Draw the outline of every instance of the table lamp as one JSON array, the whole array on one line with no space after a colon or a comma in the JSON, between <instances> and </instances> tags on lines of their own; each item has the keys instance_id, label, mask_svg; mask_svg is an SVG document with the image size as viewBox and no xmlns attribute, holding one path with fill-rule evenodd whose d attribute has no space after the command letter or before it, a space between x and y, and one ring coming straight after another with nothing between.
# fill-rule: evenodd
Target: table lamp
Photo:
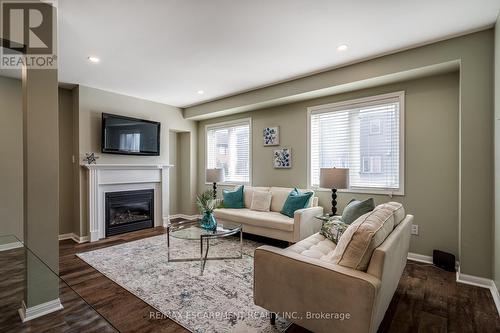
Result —
<instances>
[{"instance_id":1,"label":"table lamp","mask_svg":"<svg viewBox=\"0 0 500 333\"><path fill-rule=\"evenodd\" d=\"M320 181L319 188L327 188L331 189L332 193L332 211L330 215L331 216L335 215L337 211L336 207L337 203L336 199L337 197L337 189L344 189L348 187L349 169L345 168L320 168Z\"/></svg>"},{"instance_id":2,"label":"table lamp","mask_svg":"<svg viewBox=\"0 0 500 333\"><path fill-rule=\"evenodd\" d=\"M213 198L216 199L217 193L217 183L219 182L223 182L224 180L224 170L220 168L216 168L214 169L207 169L206 172L206 181L212 183L213 183Z\"/></svg>"}]
</instances>

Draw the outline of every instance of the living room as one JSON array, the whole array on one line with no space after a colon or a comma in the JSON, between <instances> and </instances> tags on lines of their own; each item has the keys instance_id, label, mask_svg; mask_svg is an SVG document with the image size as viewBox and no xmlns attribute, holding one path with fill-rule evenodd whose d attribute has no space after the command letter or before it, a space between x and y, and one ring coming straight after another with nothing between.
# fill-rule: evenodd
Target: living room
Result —
<instances>
[{"instance_id":1,"label":"living room","mask_svg":"<svg viewBox=\"0 0 500 333\"><path fill-rule=\"evenodd\" d=\"M206 2L151 1L147 4L88 1L30 2L0 2L11 28L2 30L2 65L0 69L0 139L3 158L1 204L0 252L2 266L0 330L7 332L53 331L122 332L412 332L416 331L497 332L500 326L500 221L497 182L499 176L500 50L499 3L491 0L408 4L342 4L335 1L241 2L220 1ZM49 19L51 44L40 30L29 30L47 44L58 45L48 52L57 63L13 65L13 59L43 58L14 31L17 13L30 9ZM355 21L361 17L367 24L361 28Z\"/></svg>"}]
</instances>

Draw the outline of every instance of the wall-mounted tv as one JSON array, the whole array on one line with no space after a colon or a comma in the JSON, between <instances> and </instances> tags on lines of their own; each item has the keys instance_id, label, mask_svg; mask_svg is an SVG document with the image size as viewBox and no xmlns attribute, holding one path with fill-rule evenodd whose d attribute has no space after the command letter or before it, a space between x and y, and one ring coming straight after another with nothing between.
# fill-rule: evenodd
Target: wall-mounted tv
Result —
<instances>
[{"instance_id":1,"label":"wall-mounted tv","mask_svg":"<svg viewBox=\"0 0 500 333\"><path fill-rule=\"evenodd\" d=\"M128 155L137 155L160 156L160 123L152 121L110 114L102 113L102 142L101 147L103 153L121 154Z\"/></svg>"}]
</instances>

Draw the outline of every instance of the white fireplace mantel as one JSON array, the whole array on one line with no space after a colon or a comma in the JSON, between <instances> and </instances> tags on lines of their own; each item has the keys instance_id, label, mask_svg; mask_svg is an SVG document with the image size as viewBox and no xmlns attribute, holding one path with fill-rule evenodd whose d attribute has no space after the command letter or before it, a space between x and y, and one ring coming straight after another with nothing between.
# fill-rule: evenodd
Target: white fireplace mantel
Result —
<instances>
[{"instance_id":1,"label":"white fireplace mantel","mask_svg":"<svg viewBox=\"0 0 500 333\"><path fill-rule=\"evenodd\" d=\"M91 242L96 241L105 237L105 193L109 192L148 189L154 189L155 196L154 209L154 226L160 226L168 224L169 208L169 194L168 169L174 165L162 164L84 164L81 166L85 168L89 171L88 184L88 222L89 238Z\"/></svg>"}]
</instances>

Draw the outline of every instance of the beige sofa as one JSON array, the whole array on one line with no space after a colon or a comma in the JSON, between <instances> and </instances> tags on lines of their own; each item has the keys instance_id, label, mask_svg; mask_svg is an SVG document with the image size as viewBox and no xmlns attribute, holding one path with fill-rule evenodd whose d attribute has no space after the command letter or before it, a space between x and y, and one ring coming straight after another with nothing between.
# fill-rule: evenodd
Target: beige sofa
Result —
<instances>
[{"instance_id":1,"label":"beige sofa","mask_svg":"<svg viewBox=\"0 0 500 333\"><path fill-rule=\"evenodd\" d=\"M410 232L413 216L404 214L404 209L400 217L394 214L396 225L381 245L376 248L371 256L366 272L334 264L326 260L335 248L335 244L318 233L285 249L268 246L259 247L255 252L254 291L254 303L274 313L287 315L297 324L317 333L324 332L376 332L389 305L405 266L410 243Z\"/></svg>"},{"instance_id":2,"label":"beige sofa","mask_svg":"<svg viewBox=\"0 0 500 333\"><path fill-rule=\"evenodd\" d=\"M258 187L244 186L244 200L245 208L238 209L226 208L215 209L214 214L218 222L222 224L242 224L244 232L295 243L319 231L321 227L321 221L314 217L323 214L323 208L318 206L318 198L313 196L310 201L309 207L295 211L293 219L280 213L289 194L294 188L274 187ZM271 206L269 212L251 210L252 196L254 191L267 191L272 193Z\"/></svg>"}]
</instances>

